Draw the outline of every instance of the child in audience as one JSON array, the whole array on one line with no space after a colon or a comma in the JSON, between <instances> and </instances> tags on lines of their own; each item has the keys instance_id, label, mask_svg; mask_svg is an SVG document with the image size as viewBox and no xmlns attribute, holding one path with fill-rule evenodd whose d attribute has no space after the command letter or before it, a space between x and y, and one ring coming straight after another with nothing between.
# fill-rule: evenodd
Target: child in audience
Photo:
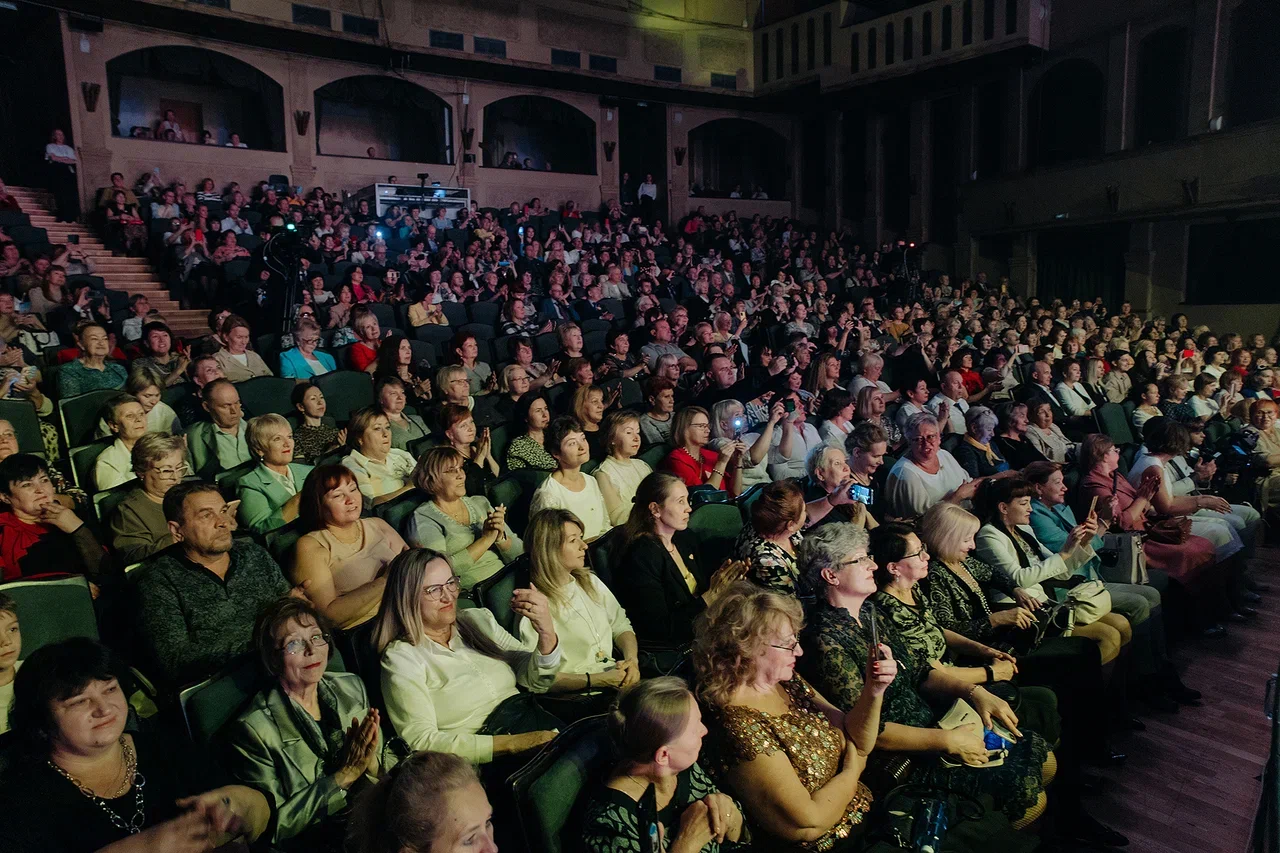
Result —
<instances>
[{"instance_id":1,"label":"child in audience","mask_svg":"<svg viewBox=\"0 0 1280 853\"><path fill-rule=\"evenodd\" d=\"M22 641L16 603L10 595L0 592L0 735L9 730L9 709L13 699L13 686L16 673L21 664L20 660Z\"/></svg>"}]
</instances>

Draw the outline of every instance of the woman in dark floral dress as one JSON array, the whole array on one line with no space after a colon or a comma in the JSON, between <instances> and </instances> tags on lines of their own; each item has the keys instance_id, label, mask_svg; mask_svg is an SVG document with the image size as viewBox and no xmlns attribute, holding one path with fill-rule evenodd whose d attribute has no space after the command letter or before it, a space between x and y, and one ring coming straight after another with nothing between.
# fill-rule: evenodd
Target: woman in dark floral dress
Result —
<instances>
[{"instance_id":1,"label":"woman in dark floral dress","mask_svg":"<svg viewBox=\"0 0 1280 853\"><path fill-rule=\"evenodd\" d=\"M796 550L803 538L801 533L806 517L806 507L802 490L794 481L786 480L767 484L751 508L751 525L744 528L734 545L734 559L748 563L747 578L762 587L786 595L796 596L802 594L798 587L795 556Z\"/></svg>"}]
</instances>

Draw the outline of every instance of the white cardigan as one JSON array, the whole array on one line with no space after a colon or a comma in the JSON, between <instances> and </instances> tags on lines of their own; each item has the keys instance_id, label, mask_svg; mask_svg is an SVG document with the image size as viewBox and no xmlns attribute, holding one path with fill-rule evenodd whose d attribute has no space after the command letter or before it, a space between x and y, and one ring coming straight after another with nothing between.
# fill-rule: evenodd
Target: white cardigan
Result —
<instances>
[{"instance_id":1,"label":"white cardigan","mask_svg":"<svg viewBox=\"0 0 1280 853\"><path fill-rule=\"evenodd\" d=\"M1090 545L1078 546L1064 558L1061 554L1052 553L1038 540L1029 526L1023 525L1018 528L1029 541L1039 545L1039 553L1028 554L1030 566L1021 567L1012 539L1002 531L989 523L983 525L975 538L976 548L974 554L979 559L1010 577L1019 588L1023 588L1043 604L1050 599L1039 584L1046 580L1065 580L1071 577L1075 570L1093 558L1096 554Z\"/></svg>"}]
</instances>

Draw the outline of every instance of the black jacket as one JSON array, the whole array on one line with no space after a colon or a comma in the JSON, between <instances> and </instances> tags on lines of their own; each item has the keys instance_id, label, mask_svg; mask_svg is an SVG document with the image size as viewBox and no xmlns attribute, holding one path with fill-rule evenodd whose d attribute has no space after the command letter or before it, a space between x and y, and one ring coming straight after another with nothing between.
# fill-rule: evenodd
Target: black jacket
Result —
<instances>
[{"instance_id":1,"label":"black jacket","mask_svg":"<svg viewBox=\"0 0 1280 853\"><path fill-rule=\"evenodd\" d=\"M701 596L708 586L708 576L696 563L691 540L678 534L673 540L687 568L697 580L697 593L690 593L684 579L670 554L656 537L644 536L631 543L612 570L612 589L626 612L642 648L679 646L693 641L693 620L706 608Z\"/></svg>"}]
</instances>

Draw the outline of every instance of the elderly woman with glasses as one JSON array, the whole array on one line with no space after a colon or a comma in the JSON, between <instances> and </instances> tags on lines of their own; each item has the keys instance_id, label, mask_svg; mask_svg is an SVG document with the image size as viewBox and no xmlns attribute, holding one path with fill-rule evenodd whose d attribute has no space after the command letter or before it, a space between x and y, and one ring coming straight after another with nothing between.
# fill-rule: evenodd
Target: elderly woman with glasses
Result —
<instances>
[{"instance_id":1,"label":"elderly woman with glasses","mask_svg":"<svg viewBox=\"0 0 1280 853\"><path fill-rule=\"evenodd\" d=\"M1017 828L1031 824L1048 805L1044 789L1055 767L1046 741L1035 733L1019 731L1019 719L1010 706L973 679L934 665L906 642L896 624L877 608L862 607L878 591L877 578L909 564L927 566L927 554L910 529L898 524L884 524L871 533L878 545L876 554L869 553L870 539L864 531L849 525L824 525L806 537L798 556L799 571L817 593L817 605L799 638L812 654L801 661L804 674L837 708L854 709L865 697L864 667L871 656L872 619L877 620L876 631L882 645L891 648L898 675L886 689L880 713L881 727L873 745L886 751L915 753L922 763L926 754L945 758L957 768L947 775L948 781L975 795L989 793L1003 816L988 813L983 819L994 834L1007 833L1010 822ZM1002 767L986 768L989 758L982 731L996 722L1017 739ZM948 706L956 700L965 700L983 721L949 729L938 729L939 715L932 702ZM932 772L932 762L920 765L921 774ZM902 549L914 545L913 554Z\"/></svg>"},{"instance_id":2,"label":"elderly woman with glasses","mask_svg":"<svg viewBox=\"0 0 1280 853\"><path fill-rule=\"evenodd\" d=\"M335 371L338 367L332 356L317 349L321 341L321 330L319 324L313 320L302 319L295 327L294 332L295 347L280 353L280 373L282 377L306 380Z\"/></svg>"},{"instance_id":3,"label":"elderly woman with glasses","mask_svg":"<svg viewBox=\"0 0 1280 853\"><path fill-rule=\"evenodd\" d=\"M480 765L531 751L553 739L561 722L541 708L534 696L551 688L563 658L546 596L534 588L517 588L512 595L512 612L532 623L537 639L531 648L502 628L489 609L458 609L461 583L445 553L417 548L400 555L388 568L387 585L375 626L374 644L381 657L381 684L388 718L410 749L452 753Z\"/></svg>"},{"instance_id":4,"label":"elderly woman with glasses","mask_svg":"<svg viewBox=\"0 0 1280 853\"><path fill-rule=\"evenodd\" d=\"M298 517L302 486L313 466L294 462L294 442L292 429L288 421L278 414L266 414L249 420L247 427L246 442L252 455L259 460L259 465L242 476L235 485L240 504L238 513L240 524L255 533L265 533L288 524Z\"/></svg>"},{"instance_id":5,"label":"elderly woman with glasses","mask_svg":"<svg viewBox=\"0 0 1280 853\"><path fill-rule=\"evenodd\" d=\"M407 537L414 547L431 549L448 555L465 590L492 576L524 553L524 544L505 522L506 507L501 506L495 509L483 495L468 495L466 487L465 457L451 447L435 447L424 453L413 473L414 484L430 498L417 507L409 522Z\"/></svg>"},{"instance_id":6,"label":"elderly woman with glasses","mask_svg":"<svg viewBox=\"0 0 1280 853\"><path fill-rule=\"evenodd\" d=\"M237 781L266 793L276 814L271 842L277 849L319 851L341 849L333 840L343 838L348 811L358 792L381 774L383 746L379 733L380 715L369 703L361 677L351 673L326 671L331 652L332 626L311 604L290 596L268 605L255 621L253 636L259 662L270 683L257 693L225 732L228 771Z\"/></svg>"},{"instance_id":7,"label":"elderly woman with glasses","mask_svg":"<svg viewBox=\"0 0 1280 853\"><path fill-rule=\"evenodd\" d=\"M889 515L902 518L920 516L932 506L944 500L958 503L972 498L981 480L973 478L948 451L941 449L941 434L937 418L929 412L913 415L906 423L907 452L889 472L884 491Z\"/></svg>"},{"instance_id":8,"label":"elderly woman with glasses","mask_svg":"<svg viewBox=\"0 0 1280 853\"><path fill-rule=\"evenodd\" d=\"M186 457L186 446L182 437L155 433L144 434L134 445L131 454L132 466L139 484L117 506L109 520L112 537L112 546L126 565L132 565L173 544L174 540L163 512L163 497L189 473Z\"/></svg>"}]
</instances>

